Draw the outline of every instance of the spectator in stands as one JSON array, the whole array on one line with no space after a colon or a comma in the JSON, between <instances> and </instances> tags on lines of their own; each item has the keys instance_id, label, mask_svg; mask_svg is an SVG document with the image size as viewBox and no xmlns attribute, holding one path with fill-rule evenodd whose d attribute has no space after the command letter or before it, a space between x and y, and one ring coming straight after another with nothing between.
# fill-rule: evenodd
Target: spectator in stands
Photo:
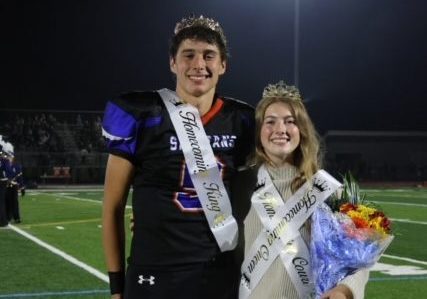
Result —
<instances>
[{"instance_id":1,"label":"spectator in stands","mask_svg":"<svg viewBox=\"0 0 427 299\"><path fill-rule=\"evenodd\" d=\"M82 119L80 114L77 114L76 121L76 126L79 128L81 128L83 125Z\"/></svg>"}]
</instances>

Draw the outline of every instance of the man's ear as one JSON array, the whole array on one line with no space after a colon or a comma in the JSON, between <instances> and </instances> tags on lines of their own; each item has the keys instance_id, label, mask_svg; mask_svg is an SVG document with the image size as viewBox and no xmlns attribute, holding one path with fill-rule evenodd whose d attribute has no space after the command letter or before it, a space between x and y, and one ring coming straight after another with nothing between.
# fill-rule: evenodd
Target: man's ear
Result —
<instances>
[{"instance_id":1,"label":"man's ear","mask_svg":"<svg viewBox=\"0 0 427 299\"><path fill-rule=\"evenodd\" d=\"M176 66L175 59L174 57L170 57L170 67L171 73L172 71L175 75L176 73Z\"/></svg>"},{"instance_id":2,"label":"man's ear","mask_svg":"<svg viewBox=\"0 0 427 299\"><path fill-rule=\"evenodd\" d=\"M226 72L226 68L227 64L226 60L225 60L221 62L222 68L219 73L221 75L222 75Z\"/></svg>"}]
</instances>

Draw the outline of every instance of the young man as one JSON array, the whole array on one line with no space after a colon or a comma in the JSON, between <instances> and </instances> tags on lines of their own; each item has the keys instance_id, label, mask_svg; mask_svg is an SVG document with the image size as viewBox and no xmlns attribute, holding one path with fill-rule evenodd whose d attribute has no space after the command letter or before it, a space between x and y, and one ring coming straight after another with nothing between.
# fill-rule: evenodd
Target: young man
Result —
<instances>
[{"instance_id":1,"label":"young man","mask_svg":"<svg viewBox=\"0 0 427 299\"><path fill-rule=\"evenodd\" d=\"M227 46L223 31L218 22L201 16L185 18L176 25L170 48L170 69L176 76L175 92L165 89L152 92L136 92L125 94L107 104L103 124L103 134L107 138L110 155L107 163L103 212L103 238L112 298L237 298L240 265L236 263L233 251L237 240L237 224L231 212L231 205L228 194L230 180L243 163L253 144L253 109L245 103L216 95L216 88L219 78L226 72ZM125 279L124 215L127 196L131 185L133 189L132 199L134 222L131 250Z\"/></svg>"}]
</instances>

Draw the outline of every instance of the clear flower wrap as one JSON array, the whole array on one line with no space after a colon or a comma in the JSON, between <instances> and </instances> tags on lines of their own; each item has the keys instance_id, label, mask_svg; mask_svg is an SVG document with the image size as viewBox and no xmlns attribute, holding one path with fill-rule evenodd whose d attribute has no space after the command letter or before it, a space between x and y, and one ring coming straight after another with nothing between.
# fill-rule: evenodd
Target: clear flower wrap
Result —
<instances>
[{"instance_id":1,"label":"clear flower wrap","mask_svg":"<svg viewBox=\"0 0 427 299\"><path fill-rule=\"evenodd\" d=\"M315 286L316 298L318 298L327 291L334 287L345 277L352 274L361 269L373 266L393 239L393 236L389 234L389 223L387 217L382 213L372 208L360 205L360 208L356 205L346 204L344 209L341 208L341 212L332 212L328 205L324 203L312 214L311 249L311 255L313 279ZM366 225L359 223L362 214L367 217ZM356 215L349 216L348 210L357 211Z\"/></svg>"}]
</instances>

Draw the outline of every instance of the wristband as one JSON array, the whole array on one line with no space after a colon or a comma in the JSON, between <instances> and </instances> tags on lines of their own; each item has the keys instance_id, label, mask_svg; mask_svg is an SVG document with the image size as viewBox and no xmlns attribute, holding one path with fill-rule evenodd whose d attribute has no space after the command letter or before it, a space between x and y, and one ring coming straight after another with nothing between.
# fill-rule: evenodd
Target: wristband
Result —
<instances>
[{"instance_id":1,"label":"wristband","mask_svg":"<svg viewBox=\"0 0 427 299\"><path fill-rule=\"evenodd\" d=\"M124 271L119 271L115 272L108 272L109 279L110 285L110 290L111 294L123 293L124 289L125 275Z\"/></svg>"}]
</instances>

